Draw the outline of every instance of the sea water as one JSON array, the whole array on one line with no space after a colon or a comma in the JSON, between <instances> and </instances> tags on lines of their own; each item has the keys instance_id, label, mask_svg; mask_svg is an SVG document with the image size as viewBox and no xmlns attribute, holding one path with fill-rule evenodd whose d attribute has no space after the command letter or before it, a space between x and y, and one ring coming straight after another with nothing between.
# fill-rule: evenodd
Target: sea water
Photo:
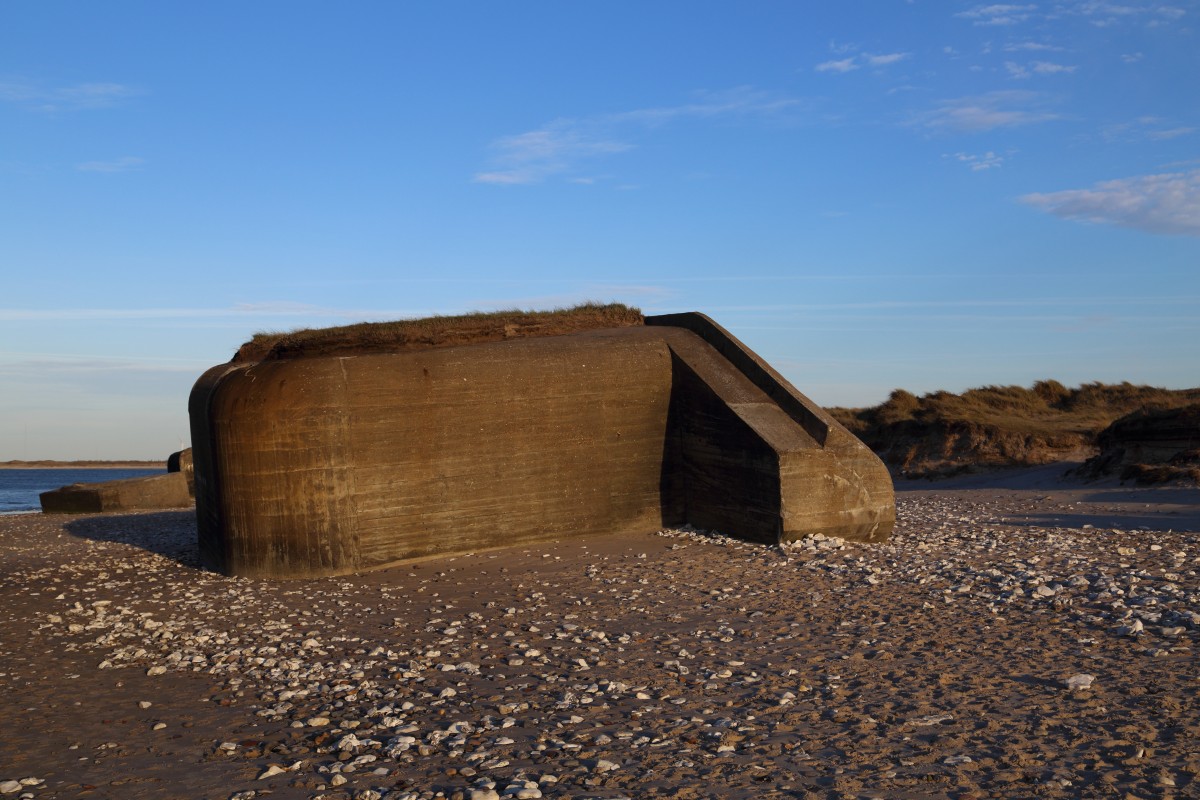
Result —
<instances>
[{"instance_id":1,"label":"sea water","mask_svg":"<svg viewBox=\"0 0 1200 800\"><path fill-rule=\"evenodd\" d=\"M0 514L28 513L41 510L39 494L74 483L91 483L161 474L163 469L134 469L112 468L93 469L85 468L50 468L46 469L0 469Z\"/></svg>"}]
</instances>

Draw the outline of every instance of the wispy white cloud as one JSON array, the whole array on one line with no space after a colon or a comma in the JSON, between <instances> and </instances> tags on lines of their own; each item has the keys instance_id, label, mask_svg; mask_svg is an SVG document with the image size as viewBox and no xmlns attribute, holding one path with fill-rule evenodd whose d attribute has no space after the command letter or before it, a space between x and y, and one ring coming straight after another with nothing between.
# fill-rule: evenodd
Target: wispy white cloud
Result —
<instances>
[{"instance_id":1,"label":"wispy white cloud","mask_svg":"<svg viewBox=\"0 0 1200 800\"><path fill-rule=\"evenodd\" d=\"M125 172L139 169L145 162L143 158L129 156L106 161L95 161L85 162L77 165L77 169L81 171L107 173L114 173Z\"/></svg>"},{"instance_id":2,"label":"wispy white cloud","mask_svg":"<svg viewBox=\"0 0 1200 800\"><path fill-rule=\"evenodd\" d=\"M139 90L124 84L100 82L79 84L62 87L44 87L30 81L18 80L0 80L0 101L10 102L29 109L46 112L87 110L112 107L129 98L141 94Z\"/></svg>"},{"instance_id":3,"label":"wispy white cloud","mask_svg":"<svg viewBox=\"0 0 1200 800\"><path fill-rule=\"evenodd\" d=\"M983 171L1001 167L1004 161L1003 157L990 150L982 154L969 154L960 152L946 157L951 158L967 166L973 171Z\"/></svg>"},{"instance_id":4,"label":"wispy white cloud","mask_svg":"<svg viewBox=\"0 0 1200 800\"><path fill-rule=\"evenodd\" d=\"M835 302L779 303L713 306L713 310L747 312L823 312L838 313L848 311L916 311L924 313L930 310L944 309L956 316L958 311L971 308L992 309L1014 309L1092 307L1107 305L1123 308L1142 306L1167 308L1192 306L1200 297L1190 294L1158 295L1027 297L1007 299L968 297L934 300L871 300Z\"/></svg>"},{"instance_id":5,"label":"wispy white cloud","mask_svg":"<svg viewBox=\"0 0 1200 800\"><path fill-rule=\"evenodd\" d=\"M1165 141L1193 134L1198 129L1192 126L1179 125L1160 117L1147 115L1128 122L1110 124L1101 129L1100 135L1105 141L1114 142Z\"/></svg>"},{"instance_id":6,"label":"wispy white cloud","mask_svg":"<svg viewBox=\"0 0 1200 800\"><path fill-rule=\"evenodd\" d=\"M558 120L538 130L501 138L492 144L495 162L500 165L500 169L476 173L476 182L499 184L523 184L536 182L556 173L563 172L579 160L598 155L618 153L633 148L632 144L604 137L600 134L582 129L575 120Z\"/></svg>"},{"instance_id":7,"label":"wispy white cloud","mask_svg":"<svg viewBox=\"0 0 1200 800\"><path fill-rule=\"evenodd\" d=\"M844 59L832 60L820 63L814 69L819 72L823 72L846 73L858 69L859 65L856 62L854 57Z\"/></svg>"},{"instance_id":8,"label":"wispy white cloud","mask_svg":"<svg viewBox=\"0 0 1200 800\"><path fill-rule=\"evenodd\" d=\"M1065 65L1052 62L1038 61L1034 61L1031 66L1032 71L1038 74L1051 74L1072 73L1077 70L1077 65Z\"/></svg>"},{"instance_id":9,"label":"wispy white cloud","mask_svg":"<svg viewBox=\"0 0 1200 800\"><path fill-rule=\"evenodd\" d=\"M89 308L0 308L0 322L74 321L119 320L171 320L241 318L292 318L391 319L419 316L430 312L420 310L342 309L285 301L267 301L265 302L241 303L223 307Z\"/></svg>"},{"instance_id":10,"label":"wispy white cloud","mask_svg":"<svg viewBox=\"0 0 1200 800\"><path fill-rule=\"evenodd\" d=\"M831 50L837 55L846 56L817 64L814 68L816 72L826 72L843 74L865 67L881 69L906 60L912 56L911 52L897 52L876 54L867 52L859 52L857 46L851 45L837 45L831 44Z\"/></svg>"},{"instance_id":11,"label":"wispy white cloud","mask_svg":"<svg viewBox=\"0 0 1200 800\"><path fill-rule=\"evenodd\" d=\"M1152 27L1179 20L1187 14L1186 9L1157 2L1128 2L1120 3L1103 0L1086 0L1065 6L1066 11L1086 17L1091 24L1100 27L1109 27L1124 21L1144 21Z\"/></svg>"},{"instance_id":12,"label":"wispy white cloud","mask_svg":"<svg viewBox=\"0 0 1200 800\"><path fill-rule=\"evenodd\" d=\"M1038 7L1033 4L1024 5L1010 4L991 4L989 5L979 5L955 15L957 17L970 20L973 24L981 26L1012 26L1029 19Z\"/></svg>"},{"instance_id":13,"label":"wispy white cloud","mask_svg":"<svg viewBox=\"0 0 1200 800\"><path fill-rule=\"evenodd\" d=\"M673 106L653 107L580 118L561 118L535 130L499 138L491 144L491 168L474 174L474 182L507 185L539 183L550 177L569 173L590 160L631 150L636 147L636 140L649 132L678 121L726 118L767 118L798 108L800 100L745 87L729 91L703 94L697 101ZM594 176L576 176L570 180L586 183Z\"/></svg>"},{"instance_id":14,"label":"wispy white cloud","mask_svg":"<svg viewBox=\"0 0 1200 800\"><path fill-rule=\"evenodd\" d=\"M1040 42L1026 41L1024 42L1015 42L1006 44L1003 49L1007 52L1020 52L1024 51L1041 52L1063 52L1064 48Z\"/></svg>"},{"instance_id":15,"label":"wispy white cloud","mask_svg":"<svg viewBox=\"0 0 1200 800\"><path fill-rule=\"evenodd\" d=\"M1121 226L1155 233L1200 236L1200 169L1188 172L1148 175L1097 183L1093 188L1028 194L1019 199L1024 203L1066 219Z\"/></svg>"},{"instance_id":16,"label":"wispy white cloud","mask_svg":"<svg viewBox=\"0 0 1200 800\"><path fill-rule=\"evenodd\" d=\"M863 53L869 66L876 67L888 66L906 60L911 57L911 53L905 52L894 52L896 53L878 54Z\"/></svg>"},{"instance_id":17,"label":"wispy white cloud","mask_svg":"<svg viewBox=\"0 0 1200 800\"><path fill-rule=\"evenodd\" d=\"M654 107L604 115L594 118L601 126L634 125L655 128L676 120L688 118L705 119L727 117L770 116L801 105L798 99L786 96L781 96L748 87L740 87L729 91L706 93L696 102L664 107Z\"/></svg>"},{"instance_id":18,"label":"wispy white cloud","mask_svg":"<svg viewBox=\"0 0 1200 800\"><path fill-rule=\"evenodd\" d=\"M955 132L980 132L1001 128L1017 127L1061 119L1059 115L1045 109L1046 98L1039 93L1013 90L992 92L981 95L953 99L942 102L937 108L918 117L918 123L933 130Z\"/></svg>"},{"instance_id":19,"label":"wispy white cloud","mask_svg":"<svg viewBox=\"0 0 1200 800\"><path fill-rule=\"evenodd\" d=\"M968 20L975 26L1012 27L1032 20L1036 22L1060 20L1065 17L1082 18L1095 27L1109 27L1124 23L1143 23L1152 27L1176 22L1189 13L1185 8L1152 0L1129 0L1125 2L1111 2L1107 0L1061 0L1043 7L1036 4L981 4L955 14L957 18ZM1024 49L1042 49L1035 46Z\"/></svg>"},{"instance_id":20,"label":"wispy white cloud","mask_svg":"<svg viewBox=\"0 0 1200 800\"><path fill-rule=\"evenodd\" d=\"M131 372L183 372L195 375L198 366L209 364L211 359L165 358L122 355L97 355L45 353L0 352L0 375L14 377L35 372L42 375L55 372L110 372L116 370Z\"/></svg>"},{"instance_id":21,"label":"wispy white cloud","mask_svg":"<svg viewBox=\"0 0 1200 800\"><path fill-rule=\"evenodd\" d=\"M1011 77L1021 79L1028 78L1034 75L1048 75L1072 73L1078 69L1076 65L1066 65L1043 61L1035 61L1024 65L1009 61L1004 63Z\"/></svg>"},{"instance_id":22,"label":"wispy white cloud","mask_svg":"<svg viewBox=\"0 0 1200 800\"><path fill-rule=\"evenodd\" d=\"M1177 128L1155 130L1147 132L1147 138L1157 141L1169 140L1194 133L1197 129L1193 127L1175 127Z\"/></svg>"}]
</instances>

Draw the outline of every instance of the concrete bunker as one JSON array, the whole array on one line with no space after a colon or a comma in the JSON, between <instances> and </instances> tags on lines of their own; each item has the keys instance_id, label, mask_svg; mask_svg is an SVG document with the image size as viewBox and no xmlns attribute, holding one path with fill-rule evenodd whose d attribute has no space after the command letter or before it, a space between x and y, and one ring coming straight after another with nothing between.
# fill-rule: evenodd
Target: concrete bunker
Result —
<instances>
[{"instance_id":1,"label":"concrete bunker","mask_svg":"<svg viewBox=\"0 0 1200 800\"><path fill-rule=\"evenodd\" d=\"M43 513L103 513L188 507L193 504L194 493L191 454L190 448L172 454L167 458L167 474L89 483L77 483L40 493L39 498Z\"/></svg>"},{"instance_id":2,"label":"concrete bunker","mask_svg":"<svg viewBox=\"0 0 1200 800\"><path fill-rule=\"evenodd\" d=\"M538 338L513 328L480 343L392 347L364 352L338 346L296 354L265 352L211 369L198 380L189 399L200 551L207 566L231 575L289 577L332 575L377 568L420 557L542 541L569 536L653 529L688 524L770 544L819 532L867 542L886 538L895 522L894 495L889 473L873 453L729 333L702 314L688 312Z\"/></svg>"}]
</instances>

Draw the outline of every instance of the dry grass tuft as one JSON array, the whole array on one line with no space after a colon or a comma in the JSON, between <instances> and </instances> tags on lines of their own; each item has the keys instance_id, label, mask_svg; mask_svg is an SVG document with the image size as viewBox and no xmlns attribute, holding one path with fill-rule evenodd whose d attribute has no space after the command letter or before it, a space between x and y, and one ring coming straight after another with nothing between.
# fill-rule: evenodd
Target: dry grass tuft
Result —
<instances>
[{"instance_id":1,"label":"dry grass tuft","mask_svg":"<svg viewBox=\"0 0 1200 800\"><path fill-rule=\"evenodd\" d=\"M405 351L524 338L561 335L594 329L641 326L645 321L640 310L620 304L585 303L571 308L540 311L507 310L494 312L477 312L453 316L437 316L421 319L359 324L319 329L302 329L289 332L260 332L240 347L232 361L238 363L322 356Z\"/></svg>"}]
</instances>

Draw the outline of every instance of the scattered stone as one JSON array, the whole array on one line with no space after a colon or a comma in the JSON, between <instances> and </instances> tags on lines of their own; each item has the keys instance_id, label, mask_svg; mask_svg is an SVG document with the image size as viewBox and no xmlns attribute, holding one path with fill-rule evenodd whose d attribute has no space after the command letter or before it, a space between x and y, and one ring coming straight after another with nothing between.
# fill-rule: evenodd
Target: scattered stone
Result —
<instances>
[{"instance_id":1,"label":"scattered stone","mask_svg":"<svg viewBox=\"0 0 1200 800\"><path fill-rule=\"evenodd\" d=\"M1085 690L1090 688L1095 680L1095 676L1084 673L1079 673L1071 676L1064 681L1065 686L1069 689L1074 690Z\"/></svg>"},{"instance_id":2,"label":"scattered stone","mask_svg":"<svg viewBox=\"0 0 1200 800\"><path fill-rule=\"evenodd\" d=\"M38 557L9 570L8 582L38 592L36 614L5 609L0 649L19 639L28 652L76 652L103 682L120 682L123 670L188 673L208 682L203 698L251 724L209 739L207 756L266 778L284 776L275 792L342 800L378 793L396 800L483 800L545 796L616 798L632 791L686 800L717 793L733 796L812 793L816 776L834 781L820 793L906 795L952 772L954 783L928 789L971 797L987 775L1008 794L1036 775L1038 794L1098 792L1097 774L1114 797L1184 787L1198 764L1186 745L1200 737L1200 707L1182 681L1200 635L1197 534L1054 527L1050 501L1037 508L1038 526L1005 521L1030 509L1022 499L969 500L922 490L898 495L899 525L893 539L873 546L816 537L773 548L701 531L667 531L629 546L599 538L545 553L544 547L435 560L372 576L288 582L230 579L195 569L195 528L146 520L138 530L163 542L133 546L117 536L63 536L54 521L30 521L49 535L0 537L0 553L27 546ZM131 717L125 738L81 740L56 769L56 780L148 745L168 750L188 740L152 734L129 707L153 707L126 692L115 714ZM0 687L23 703L24 663L0 651ZM1105 676L1063 672L1053 680L1075 695L1013 691L1015 678L1030 687L1065 664ZM172 731L207 724L186 696L170 702ZM1076 767L1049 753L1059 735L1087 743ZM936 669L912 672L913 653L942 652ZM50 794L40 785L17 782L10 794ZM857 754L869 752L873 766L867 789ZM1135 552L1116 555L1124 537L1138 537ZM73 557L47 563L56 546ZM946 603L967 623L948 623ZM136 515L113 525L138 525Z\"/></svg>"}]
</instances>

